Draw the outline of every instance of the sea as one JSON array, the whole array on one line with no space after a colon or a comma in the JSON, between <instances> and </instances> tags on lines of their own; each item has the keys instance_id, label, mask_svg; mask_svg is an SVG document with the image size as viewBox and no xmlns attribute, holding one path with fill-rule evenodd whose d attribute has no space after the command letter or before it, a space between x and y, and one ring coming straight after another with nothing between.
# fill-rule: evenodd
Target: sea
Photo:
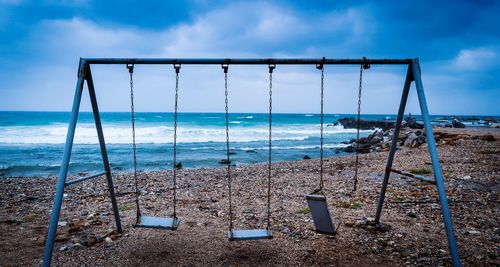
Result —
<instances>
[{"instance_id":1,"label":"sea","mask_svg":"<svg viewBox=\"0 0 500 267\"><path fill-rule=\"evenodd\" d=\"M61 166L69 119L71 114L67 112L24 112L2 111L0 115L0 177L54 176L58 174ZM177 143L177 160L182 163L183 168L209 168L224 167L218 162L226 157L225 113L179 113L178 118ZM306 155L311 158L318 158L320 151L320 114L273 114L272 121L272 162L277 162L303 159ZM136 113L135 123L138 171L173 169L173 113ZM230 113L229 118L229 127L231 163L235 165L265 163L268 159L268 113ZM131 116L129 112L101 112L101 119L112 172L128 172L133 170L133 154ZM81 112L79 115L69 169L70 174L89 174L103 171L103 166L93 116L91 112ZM328 157L346 155L336 149L346 146L344 142L356 137L356 129L346 129L341 125L336 124L339 119L357 116L354 114L324 114L324 155ZM395 120L396 115L362 115L363 120ZM359 133L362 137L370 134L373 130L363 130Z\"/></svg>"}]
</instances>

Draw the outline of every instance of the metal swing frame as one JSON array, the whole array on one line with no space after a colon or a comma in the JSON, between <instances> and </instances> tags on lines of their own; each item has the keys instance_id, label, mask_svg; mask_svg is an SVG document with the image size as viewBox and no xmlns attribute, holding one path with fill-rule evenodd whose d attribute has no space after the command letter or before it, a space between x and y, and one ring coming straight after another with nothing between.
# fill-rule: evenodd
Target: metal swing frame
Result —
<instances>
[{"instance_id":1,"label":"metal swing frame","mask_svg":"<svg viewBox=\"0 0 500 267\"><path fill-rule=\"evenodd\" d=\"M91 65L114 64L160 64L164 65L171 64L200 65L268 65L272 64L281 65L313 65L317 64L330 65L358 65L362 64L381 65L404 65L408 67L394 132L376 212L375 221L379 225L387 187L397 146L397 138L399 134L411 84L414 81L419 103L430 155L444 223L448 241L448 245L454 267L461 265L445 188L444 181L440 164L423 86L419 61L417 58L399 59L340 59L316 58L276 59L272 58L250 59L204 59L148 58L80 58L76 86L61 167L58 179L44 253L43 266L50 266L60 213L63 199L64 189L68 186L76 183L105 175L111 200L117 231L122 234L122 229L114 189L111 171L108 158L91 71ZM67 176L84 84L86 81L93 113L104 167L104 172L73 180L67 182Z\"/></svg>"}]
</instances>

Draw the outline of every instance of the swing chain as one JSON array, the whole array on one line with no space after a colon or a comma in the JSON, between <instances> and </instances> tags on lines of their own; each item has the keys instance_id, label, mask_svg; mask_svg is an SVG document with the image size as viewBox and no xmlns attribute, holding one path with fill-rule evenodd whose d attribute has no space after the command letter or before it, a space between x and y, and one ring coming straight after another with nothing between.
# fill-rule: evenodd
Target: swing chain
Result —
<instances>
[{"instance_id":1,"label":"swing chain","mask_svg":"<svg viewBox=\"0 0 500 267\"><path fill-rule=\"evenodd\" d=\"M324 170L323 166L324 148L324 68L323 64L319 64L315 66L317 67L316 68L321 71L321 83L320 88L321 94L320 99L320 183L319 188L316 192L321 192L323 188L324 184Z\"/></svg>"},{"instance_id":2,"label":"swing chain","mask_svg":"<svg viewBox=\"0 0 500 267\"><path fill-rule=\"evenodd\" d=\"M178 102L179 74L181 66L180 64L174 64L175 74L176 72L175 94L174 120L174 132L173 155L173 193L174 191L173 198L173 217L176 218L176 209L177 199L176 195L177 185L176 179L177 175L177 124L178 106Z\"/></svg>"},{"instance_id":3,"label":"swing chain","mask_svg":"<svg viewBox=\"0 0 500 267\"><path fill-rule=\"evenodd\" d=\"M362 83L363 69L367 69L371 66L367 63L363 63L360 67L360 76L359 80L358 97L357 121L357 127L356 148L356 152L355 169L354 182L354 186L353 191L357 190L358 175L359 155L359 147L360 139L359 141L361 121L360 117L361 111L361 107L362 87ZM366 60L366 57L362 59Z\"/></svg>"},{"instance_id":4,"label":"swing chain","mask_svg":"<svg viewBox=\"0 0 500 267\"><path fill-rule=\"evenodd\" d=\"M229 133L229 126L228 103L228 64L222 64L222 68L224 72L224 76L225 98L225 105L226 139L226 149L227 153L226 157L227 163L228 190L229 206L229 217L230 221L229 226L230 231L232 234L233 224L233 218L232 195L232 189L231 185L232 185L230 162L230 156Z\"/></svg>"},{"instance_id":5,"label":"swing chain","mask_svg":"<svg viewBox=\"0 0 500 267\"><path fill-rule=\"evenodd\" d=\"M271 165L272 159L272 77L273 71L276 67L276 65L274 64L269 64L269 143L268 166L268 178L267 211L267 229L268 231L270 227L271 207L271 201L270 197L271 193L271 181L272 169Z\"/></svg>"},{"instance_id":6,"label":"swing chain","mask_svg":"<svg viewBox=\"0 0 500 267\"><path fill-rule=\"evenodd\" d=\"M129 72L130 78L130 88L131 110L131 119L132 127L133 149L133 158L134 176L136 196L135 200L136 204L136 221L139 222L141 214L139 204L139 196L140 192L138 187L137 170L136 144L135 135L136 137L135 130L135 115L134 98L133 83L134 83L133 79L134 65L132 64L127 64L126 66Z\"/></svg>"}]
</instances>

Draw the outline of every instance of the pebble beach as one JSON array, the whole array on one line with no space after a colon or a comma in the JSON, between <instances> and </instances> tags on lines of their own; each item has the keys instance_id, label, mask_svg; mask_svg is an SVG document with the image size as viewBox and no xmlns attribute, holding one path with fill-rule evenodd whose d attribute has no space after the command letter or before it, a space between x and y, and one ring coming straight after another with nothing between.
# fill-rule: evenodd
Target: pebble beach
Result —
<instances>
[{"instance_id":1,"label":"pebble beach","mask_svg":"<svg viewBox=\"0 0 500 267\"><path fill-rule=\"evenodd\" d=\"M441 213L435 185L395 174L391 175L381 221L388 227L383 231L377 230L372 224L389 149L383 149L360 155L358 189L353 193L354 155L325 158L325 192L331 214L339 228L335 237L316 233L304 196L316 188L319 181L319 159L273 163L272 170L271 213L270 228L275 238L268 240L233 242L227 241L228 215L228 198L225 168L204 168L178 171L177 212L182 224L174 231L132 228L136 216L134 182L132 173L113 173L121 220L125 231L121 234L116 232L112 210L104 178L94 179L66 188L53 257L53 266L138 266L163 266L180 265L184 266L241 265L251 266L274 265L300 266L321 265L354 266L451 265ZM500 266L500 204L499 129L440 129L436 132L446 133L437 143L462 263L466 266ZM40 266L55 189L56 177L7 178L0 180L0 266ZM233 197L237 228L248 229L266 227L267 164L233 166ZM144 215L170 216L172 212L172 171L147 171L139 174L141 208ZM397 152L394 168L433 177L427 146L414 147L401 146Z\"/></svg>"}]
</instances>

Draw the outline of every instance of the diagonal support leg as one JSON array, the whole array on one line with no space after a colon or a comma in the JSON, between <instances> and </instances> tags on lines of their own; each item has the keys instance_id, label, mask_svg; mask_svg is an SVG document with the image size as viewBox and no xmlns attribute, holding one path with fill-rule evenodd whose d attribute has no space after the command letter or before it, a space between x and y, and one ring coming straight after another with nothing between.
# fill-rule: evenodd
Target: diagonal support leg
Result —
<instances>
[{"instance_id":1,"label":"diagonal support leg","mask_svg":"<svg viewBox=\"0 0 500 267\"><path fill-rule=\"evenodd\" d=\"M422 82L421 79L421 72L418 60L417 59L412 62L413 75L415 83L425 129L426 136L433 169L440 201L441 209L444 223L448 240L448 244L452 260L454 266L461 266L457 243L455 239L451 215L448 205L447 197L441 168L438 156L430 119Z\"/></svg>"},{"instance_id":2,"label":"diagonal support leg","mask_svg":"<svg viewBox=\"0 0 500 267\"><path fill-rule=\"evenodd\" d=\"M79 110L84 82L84 74L83 74L85 62L80 60L78 79L74 96L71 118L69 124L61 167L57 184L52 213L48 231L43 260L43 266L46 267L50 266L57 228L59 219L66 179L68 171L76 126L78 117Z\"/></svg>"},{"instance_id":3,"label":"diagonal support leg","mask_svg":"<svg viewBox=\"0 0 500 267\"><path fill-rule=\"evenodd\" d=\"M117 202L116 200L113 182L108 157L101 121L93 81L91 72L90 65L87 65L86 71L86 75L87 85L91 102L97 133L98 136L103 163L106 174L106 177L114 214L117 230L120 233L122 233L122 229Z\"/></svg>"},{"instance_id":4,"label":"diagonal support leg","mask_svg":"<svg viewBox=\"0 0 500 267\"><path fill-rule=\"evenodd\" d=\"M385 171L384 178L380 194L375 219L376 226L380 224L380 219L383 206L385 198L385 195L391 170L397 147L398 138L403 118L408 96L411 83L413 80L412 66L409 64L403 89L403 93L401 99L397 118L396 122L392 141L388 159Z\"/></svg>"}]
</instances>

